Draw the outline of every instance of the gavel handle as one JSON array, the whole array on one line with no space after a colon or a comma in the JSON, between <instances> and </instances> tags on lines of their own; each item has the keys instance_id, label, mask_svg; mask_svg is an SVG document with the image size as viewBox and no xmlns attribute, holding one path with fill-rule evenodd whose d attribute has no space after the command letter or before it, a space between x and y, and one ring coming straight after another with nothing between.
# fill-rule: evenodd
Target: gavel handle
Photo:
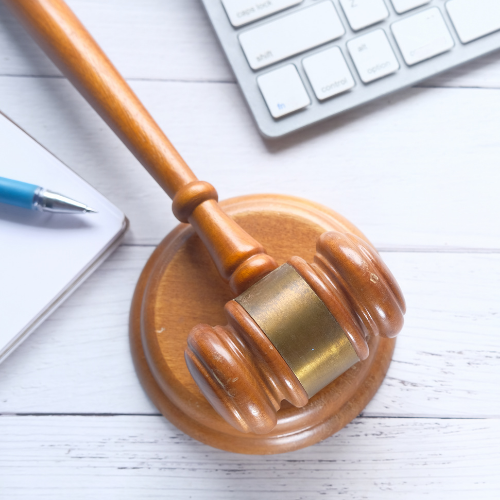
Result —
<instances>
[{"instance_id":1,"label":"gavel handle","mask_svg":"<svg viewBox=\"0 0 500 500\"><path fill-rule=\"evenodd\" d=\"M191 223L208 249L222 277L229 282L234 293L239 294L249 286L277 267L276 261L266 254L263 247L222 211L217 202L217 192L210 184L198 180L134 93L92 37L63 0L5 0L19 20L61 71L79 91L165 191L173 200L173 212L180 221Z\"/></svg>"}]
</instances>

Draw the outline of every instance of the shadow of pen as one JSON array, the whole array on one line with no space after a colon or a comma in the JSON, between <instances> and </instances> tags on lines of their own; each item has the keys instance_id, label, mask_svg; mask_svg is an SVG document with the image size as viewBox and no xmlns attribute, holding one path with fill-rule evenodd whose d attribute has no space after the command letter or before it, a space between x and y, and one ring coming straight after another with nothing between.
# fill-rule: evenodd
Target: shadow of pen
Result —
<instances>
[{"instance_id":1,"label":"shadow of pen","mask_svg":"<svg viewBox=\"0 0 500 500\"><path fill-rule=\"evenodd\" d=\"M14 224L20 224L34 227L59 230L78 229L82 229L92 227L92 222L87 219L88 215L82 214L57 214L46 212L40 212L17 207L4 204L0 204L0 221L5 221ZM0 229L0 238L1 236L1 227Z\"/></svg>"}]
</instances>

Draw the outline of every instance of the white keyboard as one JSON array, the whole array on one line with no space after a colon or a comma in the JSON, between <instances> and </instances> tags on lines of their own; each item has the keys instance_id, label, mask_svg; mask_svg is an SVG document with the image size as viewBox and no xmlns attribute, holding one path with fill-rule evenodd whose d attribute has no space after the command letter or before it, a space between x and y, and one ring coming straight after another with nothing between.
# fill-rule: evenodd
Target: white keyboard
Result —
<instances>
[{"instance_id":1,"label":"white keyboard","mask_svg":"<svg viewBox=\"0 0 500 500\"><path fill-rule=\"evenodd\" d=\"M500 0L202 0L261 132L268 137L278 137L338 114L480 56L500 47Z\"/></svg>"}]
</instances>

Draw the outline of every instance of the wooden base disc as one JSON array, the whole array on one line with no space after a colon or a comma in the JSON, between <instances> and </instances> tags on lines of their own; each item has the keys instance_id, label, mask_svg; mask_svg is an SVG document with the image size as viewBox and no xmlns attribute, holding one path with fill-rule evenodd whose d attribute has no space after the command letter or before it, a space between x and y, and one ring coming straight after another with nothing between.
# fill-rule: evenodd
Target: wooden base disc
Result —
<instances>
[{"instance_id":1,"label":"wooden base disc","mask_svg":"<svg viewBox=\"0 0 500 500\"><path fill-rule=\"evenodd\" d=\"M228 287L219 276L206 250L190 225L180 224L159 245L147 263L137 285L131 308L130 329L131 348L137 372L146 392L163 415L185 433L202 442L214 447L233 452L253 454L275 454L299 449L315 443L337 432L359 414L376 392L388 369L395 344L395 340L376 337L369 340L370 355L367 360L358 363L312 398L304 408L296 408L284 401L278 415L278 424L272 433L266 435L244 434L235 430L214 411L196 386L185 365L184 356L187 335L192 327L199 323L207 323L211 325L226 324L222 307L232 297ZM230 199L221 203L224 210L265 247L280 265L295 254L312 263L317 238L325 231L334 230L355 233L366 239L358 229L338 214L325 207L302 199L276 195L256 195Z\"/></svg>"}]
</instances>

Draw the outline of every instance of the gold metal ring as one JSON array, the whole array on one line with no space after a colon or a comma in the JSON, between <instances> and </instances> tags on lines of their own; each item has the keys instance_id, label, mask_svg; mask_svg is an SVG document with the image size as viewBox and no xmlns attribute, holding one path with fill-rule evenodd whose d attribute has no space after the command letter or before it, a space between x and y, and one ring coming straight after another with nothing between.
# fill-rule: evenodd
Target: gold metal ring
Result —
<instances>
[{"instance_id":1,"label":"gold metal ring","mask_svg":"<svg viewBox=\"0 0 500 500\"><path fill-rule=\"evenodd\" d=\"M261 280L235 299L249 314L266 335L295 374L310 398L360 360L348 338L336 320L324 304L307 283L291 265L284 264Z\"/></svg>"}]
</instances>

